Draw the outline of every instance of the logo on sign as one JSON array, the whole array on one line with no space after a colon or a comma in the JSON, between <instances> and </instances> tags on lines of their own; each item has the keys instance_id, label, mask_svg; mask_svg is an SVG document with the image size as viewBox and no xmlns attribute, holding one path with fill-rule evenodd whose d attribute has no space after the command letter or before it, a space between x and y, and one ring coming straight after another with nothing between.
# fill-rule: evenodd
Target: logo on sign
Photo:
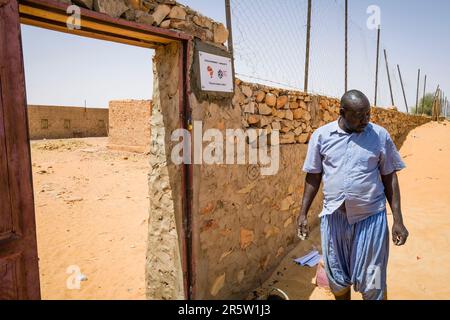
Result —
<instances>
[{"instance_id":1,"label":"logo on sign","mask_svg":"<svg viewBox=\"0 0 450 320\"><path fill-rule=\"evenodd\" d=\"M211 78L213 78L214 72L214 71L210 65L209 67L208 65L207 70Z\"/></svg>"}]
</instances>

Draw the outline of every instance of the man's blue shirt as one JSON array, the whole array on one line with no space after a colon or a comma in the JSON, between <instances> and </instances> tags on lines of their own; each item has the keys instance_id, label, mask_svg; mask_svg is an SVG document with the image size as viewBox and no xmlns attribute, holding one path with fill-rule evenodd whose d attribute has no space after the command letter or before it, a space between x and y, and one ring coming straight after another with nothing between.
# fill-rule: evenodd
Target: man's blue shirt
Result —
<instances>
[{"instance_id":1,"label":"man's blue shirt","mask_svg":"<svg viewBox=\"0 0 450 320\"><path fill-rule=\"evenodd\" d=\"M315 130L311 137L303 169L306 173L322 173L324 200L321 216L333 213L345 202L349 223L353 224L362 220L385 209L386 201L381 175L387 175L405 168L405 165L387 130L370 122L362 133L347 133L339 127L337 120Z\"/></svg>"}]
</instances>

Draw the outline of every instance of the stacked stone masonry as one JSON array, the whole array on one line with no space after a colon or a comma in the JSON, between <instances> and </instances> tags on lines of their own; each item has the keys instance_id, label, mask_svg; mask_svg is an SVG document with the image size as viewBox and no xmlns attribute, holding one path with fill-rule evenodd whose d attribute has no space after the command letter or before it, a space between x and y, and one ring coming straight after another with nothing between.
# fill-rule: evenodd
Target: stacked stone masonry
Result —
<instances>
[{"instance_id":1,"label":"stacked stone masonry","mask_svg":"<svg viewBox=\"0 0 450 320\"><path fill-rule=\"evenodd\" d=\"M228 39L228 31L222 23L218 23L175 1L171 0L58 0L68 4L72 3L88 9L107 14L112 17L119 18L147 25L155 26L167 29L177 30L196 37L204 41L216 44L222 46Z\"/></svg>"},{"instance_id":2,"label":"stacked stone masonry","mask_svg":"<svg viewBox=\"0 0 450 320\"><path fill-rule=\"evenodd\" d=\"M303 144L308 143L310 136L317 128L337 119L339 117L340 99L323 96L306 94L302 92L284 90L251 83L247 83L237 80L235 96L233 102L234 106L239 106L242 110L242 127L249 128L265 129L268 134L274 130L280 130L280 144ZM431 120L421 116L409 115L399 112L394 107L389 109L373 107L371 114L371 121L386 128L398 145L402 143L407 133L413 128Z\"/></svg>"}]
</instances>

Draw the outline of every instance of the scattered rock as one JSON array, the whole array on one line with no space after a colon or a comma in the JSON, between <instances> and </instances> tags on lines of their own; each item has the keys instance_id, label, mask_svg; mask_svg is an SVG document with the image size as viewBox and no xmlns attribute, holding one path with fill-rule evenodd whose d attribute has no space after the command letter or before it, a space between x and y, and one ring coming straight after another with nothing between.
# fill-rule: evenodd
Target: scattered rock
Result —
<instances>
[{"instance_id":1,"label":"scattered rock","mask_svg":"<svg viewBox=\"0 0 450 320\"><path fill-rule=\"evenodd\" d=\"M102 13L108 14L110 16L114 18L118 18L129 9L128 7L123 0L94 0L94 7L95 11Z\"/></svg>"},{"instance_id":2,"label":"scattered rock","mask_svg":"<svg viewBox=\"0 0 450 320\"><path fill-rule=\"evenodd\" d=\"M152 15L154 19L154 23L159 26L164 19L168 16L171 11L171 9L168 5L162 4L160 5L158 5L155 11Z\"/></svg>"}]
</instances>

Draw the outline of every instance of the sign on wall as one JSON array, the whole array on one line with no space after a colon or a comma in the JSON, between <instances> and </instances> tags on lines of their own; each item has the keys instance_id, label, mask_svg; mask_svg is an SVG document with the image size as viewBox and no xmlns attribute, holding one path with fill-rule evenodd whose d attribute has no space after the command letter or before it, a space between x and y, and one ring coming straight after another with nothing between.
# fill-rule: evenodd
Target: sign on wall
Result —
<instances>
[{"instance_id":1,"label":"sign on wall","mask_svg":"<svg viewBox=\"0 0 450 320\"><path fill-rule=\"evenodd\" d=\"M234 92L233 79L232 60L228 57L205 52L203 51L198 51L199 56L200 76L200 84L202 92L203 91L230 93Z\"/></svg>"}]
</instances>

